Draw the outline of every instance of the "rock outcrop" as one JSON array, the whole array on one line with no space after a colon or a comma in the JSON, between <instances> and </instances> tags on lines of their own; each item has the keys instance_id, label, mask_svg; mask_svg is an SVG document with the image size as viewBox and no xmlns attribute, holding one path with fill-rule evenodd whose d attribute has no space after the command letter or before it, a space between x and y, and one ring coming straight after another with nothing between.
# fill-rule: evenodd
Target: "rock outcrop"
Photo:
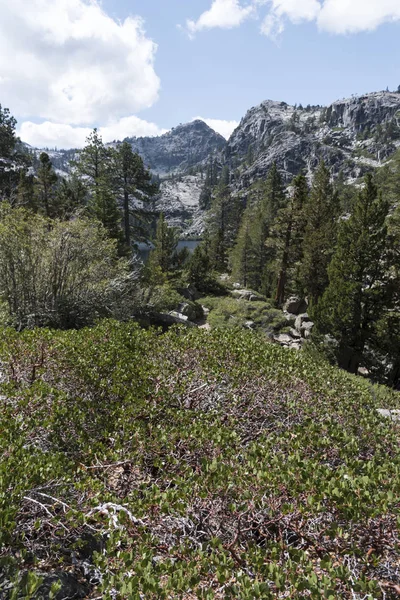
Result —
<instances>
[{"instance_id":1,"label":"rock outcrop","mask_svg":"<svg viewBox=\"0 0 400 600\"><path fill-rule=\"evenodd\" d=\"M325 160L334 177L343 171L345 179L353 181L359 178L367 171L377 166L400 146L400 93L378 92L335 102L329 107L315 106L301 107L291 106L283 102L266 101L248 111L229 140L225 152L225 160L232 165L235 173L234 185L237 190L245 189L259 178L264 178L274 161L288 182L301 171L310 175L321 159Z\"/></svg>"},{"instance_id":2,"label":"rock outcrop","mask_svg":"<svg viewBox=\"0 0 400 600\"><path fill-rule=\"evenodd\" d=\"M205 211L202 211L199 206L199 198L204 184L204 180L201 174L195 175L177 175L164 180L160 185L160 192L154 203L154 207L157 212L163 212L167 219L169 225L180 228L182 233L182 237L191 238L196 238L201 236L205 227Z\"/></svg>"},{"instance_id":3,"label":"rock outcrop","mask_svg":"<svg viewBox=\"0 0 400 600\"><path fill-rule=\"evenodd\" d=\"M138 152L142 157L146 165L154 173L164 177L172 173L184 173L189 169L206 163L213 155L224 149L226 142L224 138L212 129L204 121L196 120L186 124L178 126L161 136L157 137L128 138L134 151Z\"/></svg>"}]
</instances>

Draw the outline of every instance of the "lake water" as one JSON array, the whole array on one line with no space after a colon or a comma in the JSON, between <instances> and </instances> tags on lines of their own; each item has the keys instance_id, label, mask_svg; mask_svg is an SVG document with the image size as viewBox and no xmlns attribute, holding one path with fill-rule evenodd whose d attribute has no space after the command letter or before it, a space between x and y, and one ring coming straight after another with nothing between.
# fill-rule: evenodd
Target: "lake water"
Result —
<instances>
[{"instance_id":1,"label":"lake water","mask_svg":"<svg viewBox=\"0 0 400 600\"><path fill-rule=\"evenodd\" d=\"M177 248L178 251L184 248L188 248L188 250L192 253L197 246L199 245L201 240L179 240ZM138 252L140 257L143 261L143 262L147 262L149 258L150 253L153 247L152 245L141 243L138 248Z\"/></svg>"}]
</instances>

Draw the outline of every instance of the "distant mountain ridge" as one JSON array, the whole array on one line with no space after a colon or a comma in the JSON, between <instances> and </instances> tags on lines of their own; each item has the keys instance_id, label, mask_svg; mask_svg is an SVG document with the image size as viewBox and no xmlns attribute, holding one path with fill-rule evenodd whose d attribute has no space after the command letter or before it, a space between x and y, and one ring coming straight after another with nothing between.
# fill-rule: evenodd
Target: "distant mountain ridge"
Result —
<instances>
[{"instance_id":1,"label":"distant mountain ridge","mask_svg":"<svg viewBox=\"0 0 400 600\"><path fill-rule=\"evenodd\" d=\"M217 163L218 168L229 165L231 186L234 193L246 195L246 190L258 180L264 178L275 161L287 184L300 172L304 172L311 179L313 171L321 159L325 161L334 178L341 173L345 181L356 182L367 172L382 165L400 146L400 92L376 92L337 101L328 106L291 106L284 102L267 100L249 110L227 141L200 119L181 125L158 137L127 138L133 149L141 155L145 163L161 180L161 191L155 207L164 213L170 222L181 227L183 235L200 236L204 227L205 212L199 208L199 199L204 180L203 175L209 162ZM67 173L69 160L77 153L73 150L60 150L49 153L60 174Z\"/></svg>"},{"instance_id":2,"label":"distant mountain ridge","mask_svg":"<svg viewBox=\"0 0 400 600\"><path fill-rule=\"evenodd\" d=\"M327 107L317 106L299 107L268 100L249 110L228 141L225 152L225 160L235 172L234 179L235 187L242 189L247 187L256 180L265 176L275 161L287 182L301 171L310 174L321 159L325 160L334 177L342 171L346 180L356 180L373 167L377 167L400 146L400 93L388 92L378 92L335 102Z\"/></svg>"},{"instance_id":3,"label":"distant mountain ridge","mask_svg":"<svg viewBox=\"0 0 400 600\"><path fill-rule=\"evenodd\" d=\"M174 172L184 172L193 167L204 165L211 156L222 151L226 145L226 140L219 134L212 129L203 121L196 120L189 123L179 125L168 132L158 137L127 138L135 151L141 155L146 165L155 173L162 177Z\"/></svg>"}]
</instances>

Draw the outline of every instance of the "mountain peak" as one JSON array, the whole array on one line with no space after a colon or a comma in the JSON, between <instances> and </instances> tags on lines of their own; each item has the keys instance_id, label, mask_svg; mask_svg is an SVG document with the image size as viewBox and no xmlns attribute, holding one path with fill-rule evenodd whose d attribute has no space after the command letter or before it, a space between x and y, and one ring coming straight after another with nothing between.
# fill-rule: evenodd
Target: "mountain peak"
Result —
<instances>
[{"instance_id":1,"label":"mountain peak","mask_svg":"<svg viewBox=\"0 0 400 600\"><path fill-rule=\"evenodd\" d=\"M176 172L181 172L192 166L203 163L214 153L221 151L226 145L226 140L200 119L183 124L180 124L161 136L153 137L129 138L128 140L132 145L133 150L139 153L143 158L145 163L153 172L163 176Z\"/></svg>"}]
</instances>

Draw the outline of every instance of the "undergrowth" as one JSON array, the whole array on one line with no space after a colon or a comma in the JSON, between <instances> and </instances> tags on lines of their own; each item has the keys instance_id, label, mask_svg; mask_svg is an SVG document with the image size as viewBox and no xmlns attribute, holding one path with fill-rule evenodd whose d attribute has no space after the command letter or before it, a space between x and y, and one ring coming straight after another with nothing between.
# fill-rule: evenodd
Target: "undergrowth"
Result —
<instances>
[{"instance_id":1,"label":"undergrowth","mask_svg":"<svg viewBox=\"0 0 400 600\"><path fill-rule=\"evenodd\" d=\"M6 331L0 343L1 374L0 507L1 597L35 597L37 573L69 572L86 581L88 598L123 599L301 598L326 599L396 598L400 590L398 539L400 480L399 424L380 418L377 407L399 408L399 396L302 354L287 351L255 334L233 330L172 330L165 334L131 325L105 322L95 328L78 331ZM85 579L82 565L90 563L97 576ZM31 595L19 595L21 572Z\"/></svg>"}]
</instances>

